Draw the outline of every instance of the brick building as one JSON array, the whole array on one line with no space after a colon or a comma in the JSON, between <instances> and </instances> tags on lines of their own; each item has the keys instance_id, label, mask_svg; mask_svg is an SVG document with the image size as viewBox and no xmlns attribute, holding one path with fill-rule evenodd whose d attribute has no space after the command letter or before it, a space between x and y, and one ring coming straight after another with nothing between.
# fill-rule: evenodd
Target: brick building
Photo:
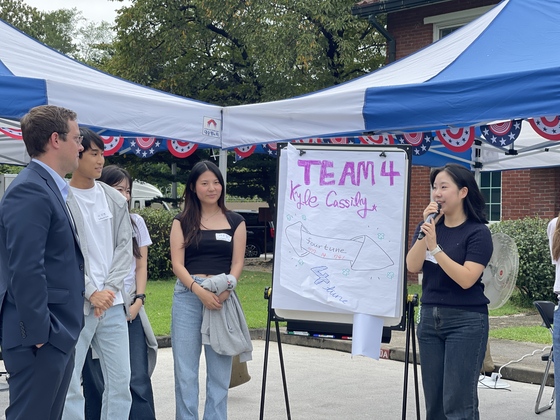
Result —
<instances>
[{"instance_id":1,"label":"brick building","mask_svg":"<svg viewBox=\"0 0 560 420\"><path fill-rule=\"evenodd\" d=\"M387 18L388 58L393 56L398 60L427 46L480 16L497 4L495 0L365 0L353 7L353 13L362 17L369 18L375 25L379 14L387 13ZM543 218L554 218L560 210L560 168L543 168L506 171L502 172L482 172L480 185L487 202L487 208L491 221L514 219L537 215ZM423 210L430 201L429 168L413 165L412 172L409 232L409 242L416 226L422 218ZM409 281L416 279L409 276Z\"/></svg>"}]
</instances>

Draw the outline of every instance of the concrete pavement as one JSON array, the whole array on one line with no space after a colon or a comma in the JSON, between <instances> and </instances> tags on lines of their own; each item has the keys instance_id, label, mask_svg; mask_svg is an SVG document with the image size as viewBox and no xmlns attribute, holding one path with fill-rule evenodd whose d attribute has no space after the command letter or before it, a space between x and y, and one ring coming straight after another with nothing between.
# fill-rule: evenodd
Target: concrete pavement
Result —
<instances>
[{"instance_id":1,"label":"concrete pavement","mask_svg":"<svg viewBox=\"0 0 560 420\"><path fill-rule=\"evenodd\" d=\"M346 418L354 420L367 419L401 419L404 378L404 364L405 332L393 332L391 343L381 345L389 359L377 361L362 357L351 358L351 341L288 335L281 335L292 419L321 420ZM479 389L481 418L494 420L537 419L554 419L554 408L537 416L533 411L539 386L530 383L540 384L546 363L541 360L540 351L536 355L502 369L503 378L510 386L509 390L491 389ZM259 419L264 355L264 330L251 330L254 348L253 361L249 363L249 371L252 377L251 381L229 391L228 418L232 420ZM175 419L173 360L169 337L160 337L157 367L152 379L154 388L157 416L161 420ZM277 343L271 342L270 348L264 419L287 419L280 373ZM507 363L545 347L531 343L523 343L506 340L490 339L490 347L496 370ZM407 418L416 419L412 370L410 365L409 373ZM0 420L8 403L5 376L0 376ZM204 400L204 356L201 360L201 400ZM546 387L543 403L549 402L553 388ZM420 402L422 419L424 415L422 390L420 381ZM275 330L270 336L275 340ZM0 372L4 368L0 362Z\"/></svg>"},{"instance_id":2,"label":"concrete pavement","mask_svg":"<svg viewBox=\"0 0 560 420\"><path fill-rule=\"evenodd\" d=\"M293 419L322 420L347 418L352 420L373 419L401 419L404 376L404 363L393 360L373 360L363 357L354 357L343 351L282 343L291 413ZM554 419L554 409L539 415L534 414L534 406L539 386L508 380L509 390L479 389L481 418L494 420L531 419ZM254 350L253 361L249 362L249 369L252 379L247 383L230 390L228 408L228 419L233 420L259 419L265 341L253 340ZM171 348L160 348L158 356L158 363L152 379L154 388L157 418L161 420L175 419L173 360ZM264 419L273 420L287 419L280 373L277 343L272 342L270 347ZM416 419L412 373L410 368L407 419ZM204 401L205 365L203 356L201 362L201 400ZM0 391L0 408L2 414L7 404L8 391ZM423 397L420 385L421 418L424 418ZM550 398L552 388L547 388L544 401ZM0 383L5 382L2 376Z\"/></svg>"},{"instance_id":3,"label":"concrete pavement","mask_svg":"<svg viewBox=\"0 0 560 420\"><path fill-rule=\"evenodd\" d=\"M340 419L361 420L370 419L402 419L402 402L404 378L404 364L398 361L386 360L375 361L364 357L351 358L350 354L339 351L294 345L283 344L283 350L292 419L317 420ZM481 418L494 420L533 419L555 419L554 408L537 416L534 412L534 406L539 386L509 380L510 390L479 389ZM230 390L228 405L228 420L259 419L265 341L254 340L254 360L248 364L252 379L247 383ZM173 363L170 348L160 349L156 370L153 377L157 417L162 420L174 420ZM264 420L278 420L287 418L280 373L278 352L276 343L271 343L265 399ZM412 373L410 369L407 418L416 419ZM204 357L201 361L201 401L204 397ZM421 418L425 418L422 391L420 385ZM549 398L552 388L547 388L545 399Z\"/></svg>"}]
</instances>

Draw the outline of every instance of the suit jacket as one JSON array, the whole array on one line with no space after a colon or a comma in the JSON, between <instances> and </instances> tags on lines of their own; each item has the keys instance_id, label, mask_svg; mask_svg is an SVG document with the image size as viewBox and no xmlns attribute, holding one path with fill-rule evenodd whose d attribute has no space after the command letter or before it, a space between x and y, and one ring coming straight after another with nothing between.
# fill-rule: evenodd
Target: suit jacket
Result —
<instances>
[{"instance_id":1,"label":"suit jacket","mask_svg":"<svg viewBox=\"0 0 560 420\"><path fill-rule=\"evenodd\" d=\"M84 263L79 244L67 207L53 178L41 165L31 162L12 182L0 202L0 305L1 345L6 349L18 346L30 346L48 342L65 353L73 350L83 325Z\"/></svg>"},{"instance_id":2,"label":"suit jacket","mask_svg":"<svg viewBox=\"0 0 560 420\"><path fill-rule=\"evenodd\" d=\"M128 208L128 204L124 196L115 189L102 182L95 182L103 188L109 209L112 215L112 230L114 251L112 260L108 275L104 283L104 289L112 290L114 292L121 292L127 312L130 303L126 297L124 286L124 280L130 272L133 255L132 246L132 242L133 232ZM69 195L67 203L74 221L80 241L80 245L85 264L85 299L83 309L86 316L91 312L92 306L89 300L91 295L97 290L96 285L89 279L90 269L88 247L84 225L83 217L78 203L73 195Z\"/></svg>"}]
</instances>

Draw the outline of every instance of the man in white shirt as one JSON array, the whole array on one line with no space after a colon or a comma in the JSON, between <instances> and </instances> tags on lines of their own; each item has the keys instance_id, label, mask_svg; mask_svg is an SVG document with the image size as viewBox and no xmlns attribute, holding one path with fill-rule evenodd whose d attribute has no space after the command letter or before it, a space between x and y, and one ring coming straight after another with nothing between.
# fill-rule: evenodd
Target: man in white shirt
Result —
<instances>
[{"instance_id":1,"label":"man in white shirt","mask_svg":"<svg viewBox=\"0 0 560 420\"><path fill-rule=\"evenodd\" d=\"M86 268L84 313L85 317L85 325L80 335L76 348L75 364L63 414L63 420L80 420L84 418L84 399L80 387L80 377L87 352L91 345L99 357L105 384L101 415L101 419L117 420L128 419L131 402L131 396L129 388L130 370L128 330L126 318L127 308L124 298L124 279L129 274L132 257L132 228L126 200L119 192L103 183L94 181L101 176L104 162L103 152L104 144L100 136L88 128L81 128L80 133L83 137L83 151L80 155L79 166L73 173L70 185L74 199L67 202L75 220Z\"/></svg>"}]
</instances>

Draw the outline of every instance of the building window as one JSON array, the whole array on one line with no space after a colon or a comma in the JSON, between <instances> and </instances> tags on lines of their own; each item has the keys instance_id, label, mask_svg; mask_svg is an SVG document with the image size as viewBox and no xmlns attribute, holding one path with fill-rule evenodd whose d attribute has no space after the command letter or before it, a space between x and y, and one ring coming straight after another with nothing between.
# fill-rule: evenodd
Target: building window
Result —
<instances>
[{"instance_id":1,"label":"building window","mask_svg":"<svg viewBox=\"0 0 560 420\"><path fill-rule=\"evenodd\" d=\"M488 220L491 222L497 222L501 220L501 172L482 172L480 175L480 189L484 197L486 204L486 212L488 216Z\"/></svg>"},{"instance_id":2,"label":"building window","mask_svg":"<svg viewBox=\"0 0 560 420\"><path fill-rule=\"evenodd\" d=\"M482 15L494 7L495 5L487 6L464 10L440 15L432 16L424 18L424 24L433 24L433 42L437 41L455 30L463 26Z\"/></svg>"},{"instance_id":3,"label":"building window","mask_svg":"<svg viewBox=\"0 0 560 420\"><path fill-rule=\"evenodd\" d=\"M453 27L445 28L439 30L439 37L438 39L442 38L448 35L454 31L460 28L462 26L457 26Z\"/></svg>"}]
</instances>

